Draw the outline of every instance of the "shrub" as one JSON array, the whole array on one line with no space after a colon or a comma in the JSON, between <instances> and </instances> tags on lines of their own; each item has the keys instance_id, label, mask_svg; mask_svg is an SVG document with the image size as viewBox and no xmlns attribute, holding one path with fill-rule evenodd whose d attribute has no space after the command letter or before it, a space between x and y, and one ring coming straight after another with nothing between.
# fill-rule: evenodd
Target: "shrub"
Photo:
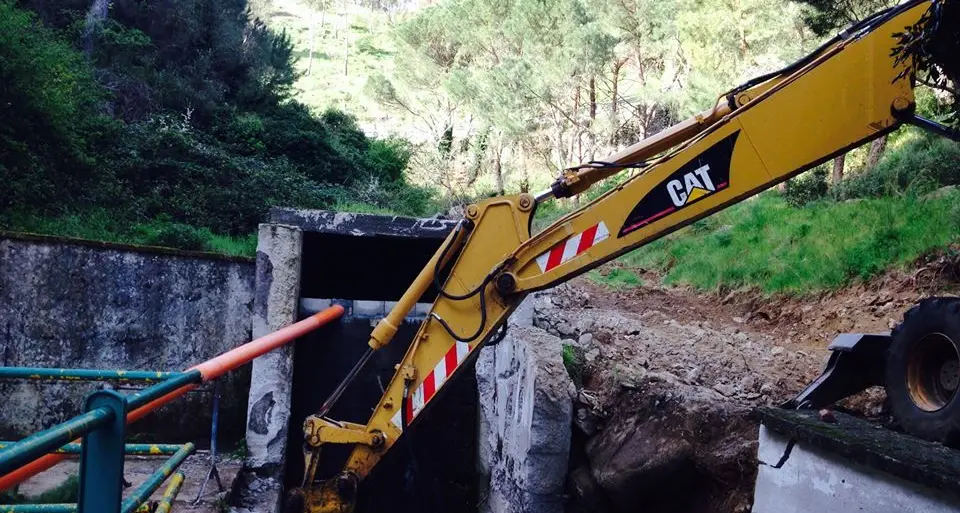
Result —
<instances>
[{"instance_id":1,"label":"shrub","mask_svg":"<svg viewBox=\"0 0 960 513\"><path fill-rule=\"evenodd\" d=\"M784 194L784 199L792 205L799 207L821 199L826 196L828 189L826 177L827 175L827 170L825 166L820 166L810 171L799 176L787 182L786 190Z\"/></svg>"},{"instance_id":2,"label":"shrub","mask_svg":"<svg viewBox=\"0 0 960 513\"><path fill-rule=\"evenodd\" d=\"M0 180L3 184L5 194L0 195L0 210L15 205L39 205L68 201L84 189L95 168L92 164L88 132L98 132L94 125L101 122L96 110L103 93L95 83L92 70L82 55L51 30L43 27L33 14L19 8L10 0L0 0L0 121Z\"/></svg>"},{"instance_id":3,"label":"shrub","mask_svg":"<svg viewBox=\"0 0 960 513\"><path fill-rule=\"evenodd\" d=\"M571 344L564 344L562 350L562 357L563 363L571 379L578 388L581 388L583 384L585 361L582 349Z\"/></svg>"},{"instance_id":4,"label":"shrub","mask_svg":"<svg viewBox=\"0 0 960 513\"><path fill-rule=\"evenodd\" d=\"M208 250L207 242L214 236L208 229L200 229L180 223L170 223L143 227L143 243L147 245L171 247L189 250Z\"/></svg>"},{"instance_id":5,"label":"shrub","mask_svg":"<svg viewBox=\"0 0 960 513\"><path fill-rule=\"evenodd\" d=\"M937 187L960 184L960 145L952 141L927 134L914 132L900 147L889 150L886 156L878 165L859 174L849 177L832 189L831 195L838 200L845 200L857 198L875 198L886 196L908 194L916 195L925 193Z\"/></svg>"}]
</instances>

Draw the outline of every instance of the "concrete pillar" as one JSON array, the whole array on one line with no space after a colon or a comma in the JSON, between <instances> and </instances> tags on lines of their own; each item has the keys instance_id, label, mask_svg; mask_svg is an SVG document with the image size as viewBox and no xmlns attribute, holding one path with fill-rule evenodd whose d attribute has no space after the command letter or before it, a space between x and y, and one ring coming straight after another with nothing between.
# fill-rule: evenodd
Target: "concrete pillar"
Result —
<instances>
[{"instance_id":1,"label":"concrete pillar","mask_svg":"<svg viewBox=\"0 0 960 513\"><path fill-rule=\"evenodd\" d=\"M236 485L232 511L239 513L271 513L279 511L282 500L282 486L288 430L290 416L294 346L290 344L253 360L247 415L246 440L248 454ZM262 223L259 228L254 306L252 333L255 338L265 335L297 321L302 243L302 231L294 227Z\"/></svg>"},{"instance_id":2,"label":"concrete pillar","mask_svg":"<svg viewBox=\"0 0 960 513\"><path fill-rule=\"evenodd\" d=\"M572 399L576 392L562 361L562 345L560 339L532 325L532 301L527 299L511 317L508 333L498 345L482 349L476 365L479 398L478 461L480 508L481 513L563 513L563 492L569 457L572 416Z\"/></svg>"}]
</instances>

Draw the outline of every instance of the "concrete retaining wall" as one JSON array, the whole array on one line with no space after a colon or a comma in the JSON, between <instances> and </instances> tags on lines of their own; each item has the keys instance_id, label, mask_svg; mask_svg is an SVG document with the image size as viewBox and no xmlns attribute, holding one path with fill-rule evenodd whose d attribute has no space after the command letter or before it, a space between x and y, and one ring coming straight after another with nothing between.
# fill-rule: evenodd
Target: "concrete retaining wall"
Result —
<instances>
[{"instance_id":1,"label":"concrete retaining wall","mask_svg":"<svg viewBox=\"0 0 960 513\"><path fill-rule=\"evenodd\" d=\"M250 260L172 251L76 241L50 237L6 235L0 235L0 366L23 366L157 370L179 371L249 340L254 292L254 263ZM94 383L48 383L8 381L0 383L4 404L0 411L0 437L16 439L78 414L84 396L98 385ZM211 390L207 386L135 425L134 432L149 432L151 439L206 440L209 436ZM245 368L224 378L221 407L221 426L226 438L243 436L249 370Z\"/></svg>"},{"instance_id":2,"label":"concrete retaining wall","mask_svg":"<svg viewBox=\"0 0 960 513\"><path fill-rule=\"evenodd\" d=\"M756 484L755 499L752 511L756 513L802 513L818 511L842 513L856 513L866 511L877 513L943 513L960 511L960 497L900 479L820 449L801 441L790 447L790 438L765 427L760 426L758 457L760 464Z\"/></svg>"}]
</instances>

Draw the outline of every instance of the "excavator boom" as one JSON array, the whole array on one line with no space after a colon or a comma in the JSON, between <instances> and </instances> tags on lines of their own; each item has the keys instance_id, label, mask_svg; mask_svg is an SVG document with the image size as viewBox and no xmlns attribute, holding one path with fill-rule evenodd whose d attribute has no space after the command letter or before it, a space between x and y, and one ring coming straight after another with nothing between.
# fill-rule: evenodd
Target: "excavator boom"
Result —
<instances>
[{"instance_id":1,"label":"excavator boom","mask_svg":"<svg viewBox=\"0 0 960 513\"><path fill-rule=\"evenodd\" d=\"M917 0L883 11L848 29L805 58L780 71L751 81L722 95L714 108L602 161L567 170L549 190L535 196L524 194L489 199L467 207L464 217L391 312L372 330L369 354L389 343L406 313L447 268L448 274L440 293L366 425L347 424L326 418L326 413L350 380L345 381L318 412L304 422L306 470L302 486L290 493L288 512L351 512L360 482L443 393L444 386L457 376L485 342L497 336L510 313L529 292L551 287L758 193L909 122L922 123L914 117L913 58L894 54L905 32L930 18L924 15L943 2ZM537 205L554 197L573 196L627 168L640 171L616 187L534 235L529 230ZM323 446L336 443L355 447L341 474L320 482L314 472ZM355 376L367 358L363 359L348 376Z\"/></svg>"}]
</instances>

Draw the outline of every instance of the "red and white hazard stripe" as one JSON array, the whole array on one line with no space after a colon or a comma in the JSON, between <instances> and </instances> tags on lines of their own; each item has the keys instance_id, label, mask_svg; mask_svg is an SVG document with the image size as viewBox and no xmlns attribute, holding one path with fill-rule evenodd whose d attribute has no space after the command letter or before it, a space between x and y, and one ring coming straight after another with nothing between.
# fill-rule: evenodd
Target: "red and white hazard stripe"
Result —
<instances>
[{"instance_id":1,"label":"red and white hazard stripe","mask_svg":"<svg viewBox=\"0 0 960 513\"><path fill-rule=\"evenodd\" d=\"M456 342L414 391L404 406L407 410L406 413L408 422L413 420L443 385L447 378L451 376L459 365L465 360L471 349L468 343ZM399 429L402 429L402 420L399 409L390 421Z\"/></svg>"},{"instance_id":2,"label":"red and white hazard stripe","mask_svg":"<svg viewBox=\"0 0 960 513\"><path fill-rule=\"evenodd\" d=\"M547 272L583 253L593 246L609 237L609 232L603 221L597 224L580 233L573 236L544 253L536 258L536 260L542 272Z\"/></svg>"}]
</instances>

